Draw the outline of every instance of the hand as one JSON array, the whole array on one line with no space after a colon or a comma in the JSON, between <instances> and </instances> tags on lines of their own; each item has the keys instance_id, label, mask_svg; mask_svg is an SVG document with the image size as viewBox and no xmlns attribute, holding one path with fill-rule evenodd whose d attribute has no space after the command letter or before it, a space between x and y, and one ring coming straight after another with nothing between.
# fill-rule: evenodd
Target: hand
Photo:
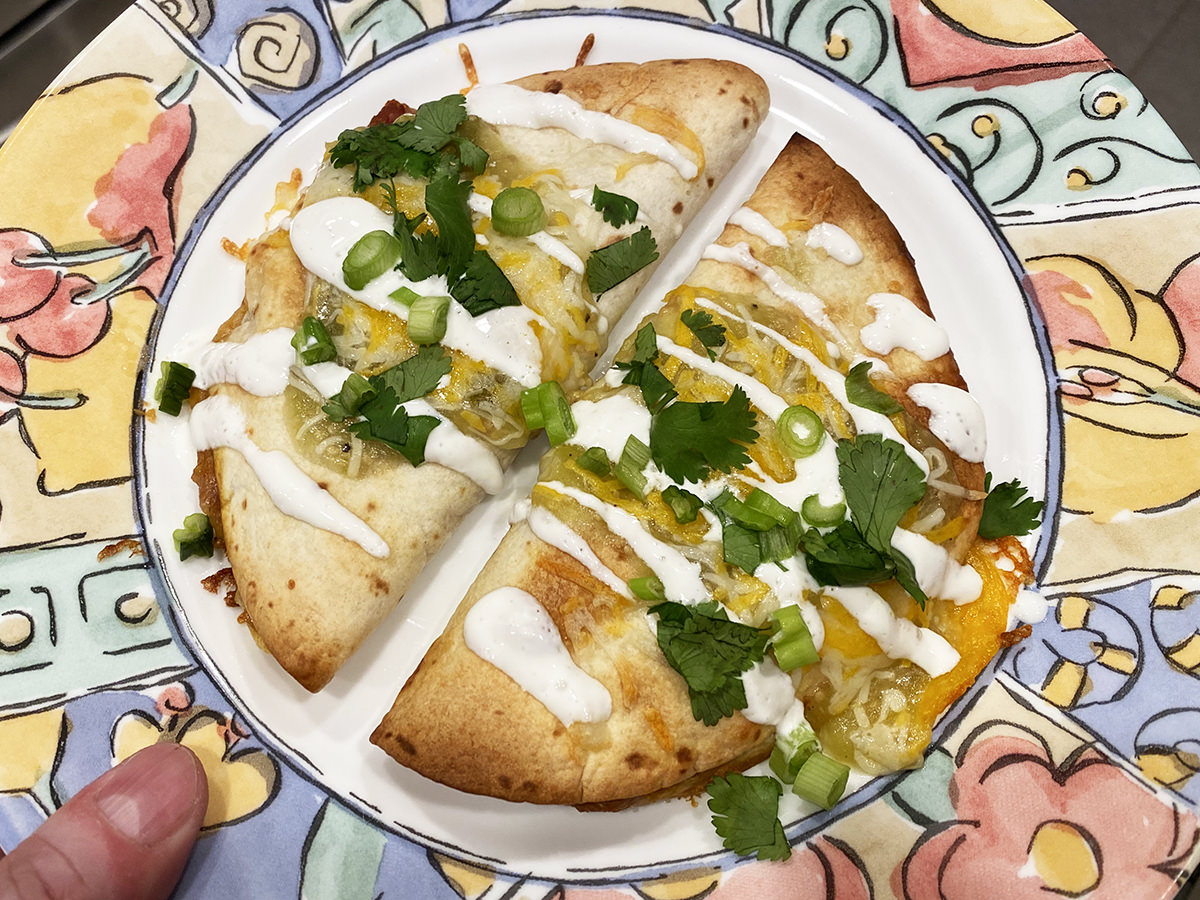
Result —
<instances>
[{"instance_id":1,"label":"hand","mask_svg":"<svg viewBox=\"0 0 1200 900\"><path fill-rule=\"evenodd\" d=\"M157 744L140 751L85 787L6 857L0 858L0 897L13 900L165 900L178 882L207 808L208 787L203 768L191 751L178 744Z\"/></svg>"}]
</instances>

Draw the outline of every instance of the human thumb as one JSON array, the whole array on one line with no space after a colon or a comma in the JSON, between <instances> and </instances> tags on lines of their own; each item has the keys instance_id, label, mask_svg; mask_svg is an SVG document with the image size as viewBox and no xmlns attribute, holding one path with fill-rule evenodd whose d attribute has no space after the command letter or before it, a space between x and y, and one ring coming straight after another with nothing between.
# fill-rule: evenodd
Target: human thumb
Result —
<instances>
[{"instance_id":1,"label":"human thumb","mask_svg":"<svg viewBox=\"0 0 1200 900\"><path fill-rule=\"evenodd\" d=\"M0 862L0 897L26 900L162 900L170 894L181 874L206 811L208 791L204 770L192 752L179 744L156 744L133 755L79 792Z\"/></svg>"}]
</instances>

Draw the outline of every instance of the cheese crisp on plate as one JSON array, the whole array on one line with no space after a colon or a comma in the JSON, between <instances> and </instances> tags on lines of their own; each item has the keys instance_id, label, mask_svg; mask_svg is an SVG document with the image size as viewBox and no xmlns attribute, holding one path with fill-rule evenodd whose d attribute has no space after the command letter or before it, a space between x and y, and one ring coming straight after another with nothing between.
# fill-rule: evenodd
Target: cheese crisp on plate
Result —
<instances>
[{"instance_id":1,"label":"cheese crisp on plate","mask_svg":"<svg viewBox=\"0 0 1200 900\"><path fill-rule=\"evenodd\" d=\"M811 142L796 136L692 272L627 340L609 374L579 394L542 465L526 513L510 530L446 628L402 690L371 739L402 764L452 787L506 799L607 809L710 789L717 812L737 783L721 776L771 757L779 780L801 784L813 759L819 804L833 803L848 766L874 774L918 765L936 718L962 693L1006 640L1009 607L1030 567L1015 539L980 536L985 493L983 416L965 386L899 234L854 179Z\"/></svg>"}]
</instances>

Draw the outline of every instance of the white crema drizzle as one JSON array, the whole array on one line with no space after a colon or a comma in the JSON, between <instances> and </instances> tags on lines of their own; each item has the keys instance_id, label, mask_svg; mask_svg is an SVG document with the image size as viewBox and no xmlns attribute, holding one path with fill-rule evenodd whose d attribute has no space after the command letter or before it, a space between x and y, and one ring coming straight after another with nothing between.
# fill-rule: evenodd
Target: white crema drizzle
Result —
<instances>
[{"instance_id":1,"label":"white crema drizzle","mask_svg":"<svg viewBox=\"0 0 1200 900\"><path fill-rule=\"evenodd\" d=\"M530 529L539 539L564 552L582 564L598 580L619 595L632 600L632 594L627 585L601 561L582 537L546 509L539 506L531 506L525 515L525 519Z\"/></svg>"},{"instance_id":2,"label":"white crema drizzle","mask_svg":"<svg viewBox=\"0 0 1200 900\"><path fill-rule=\"evenodd\" d=\"M197 404L191 409L189 425L191 436L198 450L208 450L220 447L232 449L241 454L251 468L276 507L286 515L353 541L374 557L386 558L390 551L386 542L361 519L341 504L307 475L282 450L264 451L250 440L242 411L227 397L217 394Z\"/></svg>"},{"instance_id":3,"label":"white crema drizzle","mask_svg":"<svg viewBox=\"0 0 1200 900\"><path fill-rule=\"evenodd\" d=\"M789 242L786 234L775 226L762 214L747 206L742 206L728 220L729 224L735 225L765 241L768 245L778 247L787 247Z\"/></svg>"},{"instance_id":4,"label":"white crema drizzle","mask_svg":"<svg viewBox=\"0 0 1200 900\"><path fill-rule=\"evenodd\" d=\"M514 587L503 587L482 596L466 615L463 627L465 642L470 650L508 675L524 690L539 701L566 726L576 722L592 723L606 720L612 713L612 699L606 688L574 662L548 612L531 594Z\"/></svg>"},{"instance_id":5,"label":"white crema drizzle","mask_svg":"<svg viewBox=\"0 0 1200 900\"><path fill-rule=\"evenodd\" d=\"M690 605L704 602L710 598L701 576L700 565L689 560L676 549L652 536L634 516L617 507L607 504L591 494L554 481L540 483L541 486L570 498L599 515L613 534L625 540L636 554L654 573L662 583L668 599Z\"/></svg>"},{"instance_id":6,"label":"white crema drizzle","mask_svg":"<svg viewBox=\"0 0 1200 900\"><path fill-rule=\"evenodd\" d=\"M965 391L954 386L934 382L915 384L908 389L908 395L914 402L930 411L929 429L953 452L968 462L983 463L986 450L986 427L983 413L976 400Z\"/></svg>"},{"instance_id":7,"label":"white crema drizzle","mask_svg":"<svg viewBox=\"0 0 1200 900\"><path fill-rule=\"evenodd\" d=\"M856 621L861 629L876 641L885 654L894 659L908 659L935 677L951 671L959 661L960 655L943 637L930 629L919 627L910 621L897 617L889 604L878 593L867 587L827 587L824 591L825 595L841 604Z\"/></svg>"},{"instance_id":8,"label":"white crema drizzle","mask_svg":"<svg viewBox=\"0 0 1200 900\"><path fill-rule=\"evenodd\" d=\"M875 320L861 329L860 338L864 346L873 352L886 355L898 347L908 350L927 362L947 354L950 348L948 335L940 325L904 296L892 293L876 293L867 298L867 303L875 312Z\"/></svg>"},{"instance_id":9,"label":"white crema drizzle","mask_svg":"<svg viewBox=\"0 0 1200 900\"><path fill-rule=\"evenodd\" d=\"M561 128L582 139L614 146L632 153L648 153L672 166L684 179L691 180L699 174L698 166L665 138L631 123L607 114L587 109L566 95L529 90L510 84L479 84L467 94L466 105L468 113L492 124L539 129L549 127Z\"/></svg>"},{"instance_id":10,"label":"white crema drizzle","mask_svg":"<svg viewBox=\"0 0 1200 900\"><path fill-rule=\"evenodd\" d=\"M806 247L823 249L833 259L845 265L852 266L862 262L863 254L857 242L842 228L831 223L818 223L807 233Z\"/></svg>"},{"instance_id":11,"label":"white crema drizzle","mask_svg":"<svg viewBox=\"0 0 1200 900\"><path fill-rule=\"evenodd\" d=\"M406 287L420 295L447 296L450 289L444 277L434 276L419 282L411 282L398 269L392 269L369 282L362 290L352 290L344 283L342 263L356 242L370 232L380 230L392 233L392 216L360 197L335 197L309 205L295 216L290 232L293 249L307 270L360 302L403 319L407 319L407 309L389 296L399 288ZM447 328L442 343L507 375L528 388L541 382L542 350L533 326L535 322L548 332L553 329L545 319L522 305L502 307L474 317L458 303L451 303L448 311Z\"/></svg>"}]
</instances>

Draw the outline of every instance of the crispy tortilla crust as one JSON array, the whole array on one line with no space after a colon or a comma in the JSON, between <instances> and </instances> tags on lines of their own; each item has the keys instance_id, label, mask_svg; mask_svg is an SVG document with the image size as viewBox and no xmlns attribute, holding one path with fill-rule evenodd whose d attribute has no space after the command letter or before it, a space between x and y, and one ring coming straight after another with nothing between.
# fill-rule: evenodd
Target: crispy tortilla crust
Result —
<instances>
[{"instance_id":1,"label":"crispy tortilla crust","mask_svg":"<svg viewBox=\"0 0 1200 900\"><path fill-rule=\"evenodd\" d=\"M597 582L579 562L535 537L526 523L517 523L502 542L446 628L402 690L370 740L403 764L451 787L510 800L575 805L584 809L609 809L701 792L713 775L750 766L768 755L775 729L750 722L739 713L709 728L693 719L684 680L667 664L644 617L645 605L624 600ZM874 316L864 301L879 290L903 294L928 313L928 305L900 236L859 185L809 141L793 138L746 204L781 228L824 221L839 225L855 238L864 253L863 262L851 268L828 258L824 251L809 251L802 265L803 287L824 298L829 314L853 342ZM599 725L566 727L510 677L473 653L463 639L463 621L478 598L504 585L529 591L549 611L577 665L606 686L613 700L613 717ZM795 311L757 278L736 265L704 260L686 281L690 285L746 295L762 306ZM886 358L896 378L883 386L920 419L924 412L902 396L908 384L932 379L963 386L950 356L928 364L902 349ZM596 533L583 533L594 551L622 580L646 573L628 546L596 524ZM762 239L729 225L718 240L727 246L746 240L759 255L768 249ZM960 462L954 467L966 484L982 486L982 471ZM965 547L975 536L974 519L964 529Z\"/></svg>"},{"instance_id":2,"label":"crispy tortilla crust","mask_svg":"<svg viewBox=\"0 0 1200 900\"><path fill-rule=\"evenodd\" d=\"M524 522L513 525L442 635L434 644L371 739L400 762L433 779L462 790L533 803L588 805L612 810L730 764L728 747L741 749L740 767L764 758L771 751L772 731L736 715L710 728L694 720L685 685L660 652L641 608L603 588L577 560L537 539ZM613 698L613 715L602 724L566 726L508 676L467 648L462 624L473 603L490 591L510 584L536 596L552 617L576 663L603 684ZM697 792L706 780L691 786Z\"/></svg>"},{"instance_id":3,"label":"crispy tortilla crust","mask_svg":"<svg viewBox=\"0 0 1200 900\"><path fill-rule=\"evenodd\" d=\"M257 398L227 384L215 390L232 398L245 413L253 441L264 450L282 449L331 495L380 534L391 547L390 557L378 561L352 542L279 512L239 453L226 449L215 450L215 469L221 497L221 523L241 602L262 643L292 677L310 691L319 690L397 603L419 572L484 494L475 483L455 471L428 463L416 469L403 463L390 470L353 480L300 457L283 425L283 397ZM616 114L647 107L669 114L701 138L706 166L693 182L662 175L660 163L634 167L628 178L645 184L653 177L650 196L663 199L675 218L657 237L664 251L748 144L769 108L766 86L758 76L738 64L709 60L689 60L676 63L598 65L524 78L521 85L534 90L561 90L594 110ZM304 317L309 278L282 231L261 238L248 253L245 302L217 335L220 340L239 340L278 327L297 328ZM650 273L649 268L604 295L601 312L615 322ZM557 165L569 173L572 159L557 159ZM539 146L554 146L541 135Z\"/></svg>"}]
</instances>

